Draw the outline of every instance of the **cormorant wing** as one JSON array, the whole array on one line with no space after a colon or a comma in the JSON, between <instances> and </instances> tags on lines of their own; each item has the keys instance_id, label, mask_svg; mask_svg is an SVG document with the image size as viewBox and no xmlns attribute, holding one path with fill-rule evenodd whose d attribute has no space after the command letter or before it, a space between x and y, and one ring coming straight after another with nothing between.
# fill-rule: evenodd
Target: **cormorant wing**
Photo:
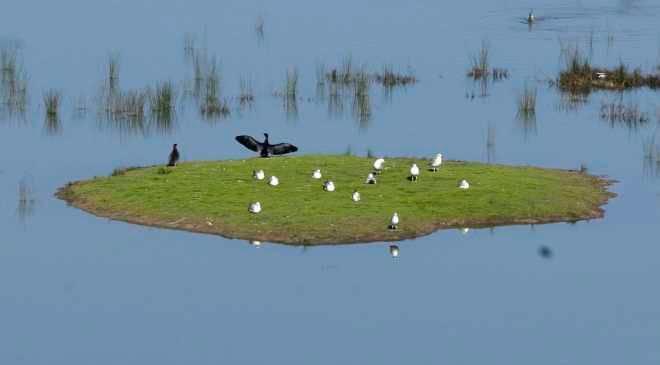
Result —
<instances>
[{"instance_id":1,"label":"cormorant wing","mask_svg":"<svg viewBox=\"0 0 660 365\"><path fill-rule=\"evenodd\" d=\"M260 152L261 146L261 144L252 137L247 135L241 135L234 138L245 147L251 150L256 152Z\"/></svg>"},{"instance_id":2,"label":"cormorant wing","mask_svg":"<svg viewBox=\"0 0 660 365\"><path fill-rule=\"evenodd\" d=\"M278 155L285 154L293 152L295 152L299 149L297 147L291 144L287 143L280 143L271 146L271 150L273 155Z\"/></svg>"}]
</instances>

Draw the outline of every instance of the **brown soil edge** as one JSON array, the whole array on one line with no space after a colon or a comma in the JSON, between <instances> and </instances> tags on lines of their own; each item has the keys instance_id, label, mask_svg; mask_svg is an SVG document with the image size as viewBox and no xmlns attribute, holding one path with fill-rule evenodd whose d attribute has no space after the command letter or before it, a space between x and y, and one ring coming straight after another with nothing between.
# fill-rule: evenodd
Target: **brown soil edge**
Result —
<instances>
[{"instance_id":1,"label":"brown soil edge","mask_svg":"<svg viewBox=\"0 0 660 365\"><path fill-rule=\"evenodd\" d=\"M609 199L616 197L616 193L609 191L608 187L617 182L604 176L589 175L594 186L603 192L603 198L593 204L587 214L580 216L550 216L538 218L475 220L455 220L436 222L432 222L413 232L394 231L385 229L374 232L367 236L361 236L349 238L324 238L312 240L301 240L289 234L268 234L257 232L249 236L239 236L231 232L227 232L227 227L216 221L210 227L205 220L194 220L183 217L174 221L168 221L158 218L139 216L131 216L119 211L112 211L98 206L75 194L74 187L88 181L77 181L68 183L56 191L55 196L64 201L69 205L101 218L107 218L112 220L152 227L185 231L196 233L215 235L230 239L267 242L298 246L303 245L335 245L407 240L428 235L438 230L466 228L489 228L499 226L528 225L534 225L556 223L573 223L581 221L603 218L605 213L603 206L608 203ZM574 170L555 170L580 174L584 173Z\"/></svg>"}]
</instances>

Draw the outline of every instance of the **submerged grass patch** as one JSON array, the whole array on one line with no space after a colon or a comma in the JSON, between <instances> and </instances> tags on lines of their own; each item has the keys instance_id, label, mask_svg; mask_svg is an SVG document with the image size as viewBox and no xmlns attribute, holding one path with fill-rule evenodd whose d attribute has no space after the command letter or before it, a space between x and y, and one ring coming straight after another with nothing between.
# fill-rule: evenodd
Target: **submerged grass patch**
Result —
<instances>
[{"instance_id":1,"label":"submerged grass patch","mask_svg":"<svg viewBox=\"0 0 660 365\"><path fill-rule=\"evenodd\" d=\"M413 162L424 168L428 162L422 159L400 158L386 158L385 169L375 185L366 185L364 181L372 166L373 159L345 155L329 156L311 156L183 163L168 169L158 166L127 170L113 176L72 183L59 190L57 195L75 206L100 216L142 224L216 234L234 238L271 241L293 244L321 244L397 240L424 235L441 228L489 226L493 225L543 223L594 218L603 216L602 206L612 194L606 191L607 180L571 171L450 161L444 164L436 174L423 170L418 182L408 182L409 168ZM402 217L398 230L388 230L389 219L395 211ZM248 213L248 203L260 201L264 211L258 214ZM252 179L252 170L263 169L267 177L263 182ZM336 186L335 192L323 192L322 185L325 179L332 180ZM281 184L275 188L265 183L271 174L278 177ZM456 186L461 179L467 179L472 187L468 190L461 190ZM362 194L362 200L356 204L350 198L355 188ZM311 177L312 170L320 168L324 178L317 181Z\"/></svg>"}]
</instances>

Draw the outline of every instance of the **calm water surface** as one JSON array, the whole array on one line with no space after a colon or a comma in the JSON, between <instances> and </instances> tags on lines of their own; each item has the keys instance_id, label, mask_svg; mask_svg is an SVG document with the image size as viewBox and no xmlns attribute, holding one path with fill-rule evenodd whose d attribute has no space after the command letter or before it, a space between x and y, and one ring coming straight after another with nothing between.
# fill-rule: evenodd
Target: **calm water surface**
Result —
<instances>
[{"instance_id":1,"label":"calm water surface","mask_svg":"<svg viewBox=\"0 0 660 365\"><path fill-rule=\"evenodd\" d=\"M660 271L660 182L655 161L646 160L644 146L660 136L657 123L658 93L644 90L621 94L592 93L585 104L571 108L547 82L561 68L560 44L579 44L597 65L613 66L621 61L651 72L659 62L660 5L651 0L457 2L341 1L326 2L264 1L72 1L7 1L0 13L0 39L5 49L16 47L27 85L27 111L22 115L0 110L0 231L0 364L402 364L450 363L455 364L657 364L660 360L660 296L656 286ZM447 158L563 168L587 167L591 172L618 179L605 219L582 223L439 232L423 238L398 243L402 254L395 260L388 254L389 243L303 248L263 243L259 248L239 240L148 228L100 219L70 207L53 197L54 190L68 181L109 174L114 167L163 163L172 143L179 143L184 160L240 158L247 154L232 136L265 132L296 143L304 153L365 153L426 156L442 151ZM180 95L172 128L121 126L98 117L95 109L109 54L118 55L122 90L137 89L169 80L185 91L193 75L190 59L185 58L186 38L218 60L222 96L230 101L231 117L208 121L200 116L193 101ZM389 93L371 84L369 120L358 120L350 96L339 111L315 91L317 65L338 66L348 57L373 72L388 64L401 71L411 69L421 82ZM472 55L485 39L490 45L491 64L508 69L511 78L483 87L464 77ZM600 102L619 100L637 104L650 120L636 128L600 119ZM281 98L272 95L283 87L287 70L295 68L300 74L297 113L286 113ZM538 87L536 120L516 119L516 100L525 84ZM63 94L59 124L46 124L41 94L52 87ZM256 100L250 109L238 107L239 80L251 80ZM530 28L523 21L532 7L540 21ZM539 256L541 246L551 249L552 258ZM263 34L255 28L263 18Z\"/></svg>"}]
</instances>

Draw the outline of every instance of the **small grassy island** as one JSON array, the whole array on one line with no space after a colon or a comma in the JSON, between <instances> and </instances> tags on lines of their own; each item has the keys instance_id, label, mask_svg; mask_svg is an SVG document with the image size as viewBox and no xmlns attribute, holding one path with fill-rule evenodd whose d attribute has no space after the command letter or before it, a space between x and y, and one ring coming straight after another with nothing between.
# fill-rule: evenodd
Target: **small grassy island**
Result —
<instances>
[{"instance_id":1,"label":"small grassy island","mask_svg":"<svg viewBox=\"0 0 660 365\"><path fill-rule=\"evenodd\" d=\"M376 184L365 184L366 175L372 171L373 159L364 157L307 155L303 156L220 161L186 162L172 168L158 166L117 170L110 176L71 183L57 191L57 196L75 206L98 216L145 225L221 235L225 237L295 244L325 244L399 240L428 234L438 229L573 221L603 217L602 207L613 194L606 190L611 181L575 171L485 164L471 162L445 161L436 173L427 170L428 162L422 159L402 158L386 158L385 167ZM412 162L419 165L421 173L417 182L407 180ZM401 217L398 230L387 229L394 211ZM261 202L262 210L258 215L248 212L248 204L257 201ZM324 191L323 182L332 179L337 191ZM266 177L263 181L252 178L253 171L263 169ZM458 182L465 178L470 183L470 189L458 189ZM272 174L279 178L279 186L269 186L268 179ZM320 180L311 178L314 169L320 169L323 176ZM359 202L352 201L351 196L355 189L362 195Z\"/></svg>"}]
</instances>

